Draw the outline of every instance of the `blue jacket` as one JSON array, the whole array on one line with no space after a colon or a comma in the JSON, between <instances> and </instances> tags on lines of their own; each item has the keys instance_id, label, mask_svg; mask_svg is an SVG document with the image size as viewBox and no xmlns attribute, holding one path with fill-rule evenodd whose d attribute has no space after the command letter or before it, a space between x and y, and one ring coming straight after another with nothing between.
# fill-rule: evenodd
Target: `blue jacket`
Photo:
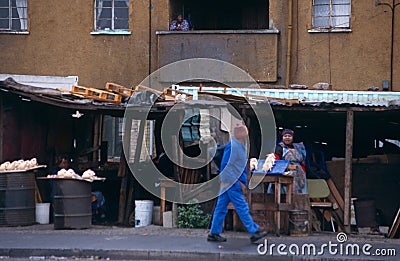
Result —
<instances>
[{"instance_id":1,"label":"blue jacket","mask_svg":"<svg viewBox=\"0 0 400 261\"><path fill-rule=\"evenodd\" d=\"M238 180L245 185L247 185L247 157L246 148L245 144L241 143L233 137L225 147L224 152L221 163L220 170L220 177L222 183L232 185Z\"/></svg>"}]
</instances>

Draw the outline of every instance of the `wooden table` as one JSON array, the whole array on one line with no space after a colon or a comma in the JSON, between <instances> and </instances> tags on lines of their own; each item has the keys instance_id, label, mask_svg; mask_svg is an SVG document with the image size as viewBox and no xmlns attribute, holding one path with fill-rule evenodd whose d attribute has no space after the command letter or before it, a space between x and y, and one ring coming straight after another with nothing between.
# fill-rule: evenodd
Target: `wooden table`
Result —
<instances>
[{"instance_id":1,"label":"wooden table","mask_svg":"<svg viewBox=\"0 0 400 261\"><path fill-rule=\"evenodd\" d=\"M262 182L264 191L266 191L267 187L270 183L274 184L275 189L274 190L274 204L266 203L252 203L251 198L251 194L250 192L249 200L251 204L251 210L268 211L274 211L275 232L279 237L280 233L281 211L287 211L292 210L292 193L293 177L285 175L277 174L268 174L263 177ZM285 202L282 202L281 191L281 186L286 184L286 198Z\"/></svg>"}]
</instances>

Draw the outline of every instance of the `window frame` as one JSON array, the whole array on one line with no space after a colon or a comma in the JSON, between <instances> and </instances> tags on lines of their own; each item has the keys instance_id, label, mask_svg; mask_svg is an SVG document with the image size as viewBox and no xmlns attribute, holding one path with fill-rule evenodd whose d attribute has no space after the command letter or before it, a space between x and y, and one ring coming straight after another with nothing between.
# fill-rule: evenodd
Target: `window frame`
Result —
<instances>
[{"instance_id":1,"label":"window frame","mask_svg":"<svg viewBox=\"0 0 400 261\"><path fill-rule=\"evenodd\" d=\"M0 18L0 19L5 20L9 20L8 27L8 28L3 27L5 28L0 27L0 33L11 34L29 34L28 27L28 0L22 0L19 2L23 5L19 6L18 5L18 0L7 0L8 2L8 7L6 6L1 6L0 8L3 9L8 9L8 17L2 18ZM20 28L18 29L13 28L13 20L19 20L20 24ZM14 12L13 11L17 12L17 16L13 16ZM13 6L13 1L15 4L15 6ZM24 17L21 17L21 13Z\"/></svg>"},{"instance_id":2,"label":"window frame","mask_svg":"<svg viewBox=\"0 0 400 261\"><path fill-rule=\"evenodd\" d=\"M120 7L116 7L114 2L119 0L108 0L106 1L111 1L111 7L101 7L102 9L104 8L111 9L111 17L107 17L106 19L100 19L100 17L98 17L98 9L97 4L99 0L95 0L93 1L94 7L94 13L93 11L94 19L93 28L91 34L118 34L116 35L123 34L131 34L130 23L130 12L131 0L123 0L125 1L127 5L126 9L127 9L128 14L126 18L128 24L128 28L126 29L115 29L115 8L119 8L123 9ZM107 28L103 29L98 27L98 22L101 20L110 20L110 28ZM99 1L103 1L105 0L101 0Z\"/></svg>"},{"instance_id":3,"label":"window frame","mask_svg":"<svg viewBox=\"0 0 400 261\"><path fill-rule=\"evenodd\" d=\"M103 139L101 140L108 142L107 161L110 162L119 162L122 150L124 150L124 146L123 142L124 136L124 132L127 131L125 126L126 122L126 119L121 117L116 117L109 115L105 115L103 119L104 124L103 131ZM155 133L154 128L155 120L147 120L143 123L147 125L145 125L145 130L143 138L143 143L141 148L139 161L146 161L148 155L152 158L155 154ZM136 155L137 143L137 134L138 136L141 120L137 120L133 119L130 127L128 131L130 131L129 138L130 136L129 147L125 149L127 150L125 156L127 157L127 161L133 163Z\"/></svg>"},{"instance_id":4,"label":"window frame","mask_svg":"<svg viewBox=\"0 0 400 261\"><path fill-rule=\"evenodd\" d=\"M311 19L312 29L308 30L308 32L351 32L351 7L352 1L348 0L348 3L342 3L343 1L342 0L339 4L338 1L340 0L328 0L330 4L318 4L314 2L317 0L312 0L312 17ZM336 5L344 5L348 6L348 14L346 15L334 15L333 13L335 4ZM317 16L315 12L315 7L318 6L325 6L329 5L329 16ZM315 23L315 19L319 17L325 17L329 19L329 24L326 26L316 26ZM345 26L340 26L334 25L333 19L336 17L343 17L347 18L347 25Z\"/></svg>"}]
</instances>

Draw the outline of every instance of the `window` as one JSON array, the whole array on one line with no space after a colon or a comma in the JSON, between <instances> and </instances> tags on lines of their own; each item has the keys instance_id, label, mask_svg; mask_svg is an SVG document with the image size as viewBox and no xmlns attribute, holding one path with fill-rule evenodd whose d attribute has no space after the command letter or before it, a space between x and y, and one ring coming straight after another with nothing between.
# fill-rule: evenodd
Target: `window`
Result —
<instances>
[{"instance_id":1,"label":"window","mask_svg":"<svg viewBox=\"0 0 400 261\"><path fill-rule=\"evenodd\" d=\"M27 4L27 0L0 0L0 31L12 32L27 31L28 29L28 23Z\"/></svg>"},{"instance_id":2,"label":"window","mask_svg":"<svg viewBox=\"0 0 400 261\"><path fill-rule=\"evenodd\" d=\"M123 119L109 116L105 116L104 118L105 130L103 141L107 141L108 143L108 160L116 160L118 161L121 155L122 150L122 146L123 124Z\"/></svg>"},{"instance_id":3,"label":"window","mask_svg":"<svg viewBox=\"0 0 400 261\"><path fill-rule=\"evenodd\" d=\"M269 0L249 0L245 1L241 0L204 0L200 1L196 0L170 0L171 13L170 14L170 20L176 19L178 14L182 14L184 18L188 21L193 30L242 30L265 29L269 29Z\"/></svg>"},{"instance_id":4,"label":"window","mask_svg":"<svg viewBox=\"0 0 400 261\"><path fill-rule=\"evenodd\" d=\"M108 144L108 161L119 161L122 152L123 146L123 137L125 129L124 123L125 123L123 118L108 116L104 116L104 134L103 141L106 141ZM139 160L143 161L147 160L147 155L153 156L155 149L154 125L154 121L147 120L146 122L142 146ZM140 120L132 120L129 146L130 146L127 157L128 162L134 162L134 158L136 153L136 148L137 144L140 125Z\"/></svg>"},{"instance_id":5,"label":"window","mask_svg":"<svg viewBox=\"0 0 400 261\"><path fill-rule=\"evenodd\" d=\"M316 28L332 29L333 28L350 28L351 0L313 0L313 27Z\"/></svg>"},{"instance_id":6,"label":"window","mask_svg":"<svg viewBox=\"0 0 400 261\"><path fill-rule=\"evenodd\" d=\"M94 27L95 27L94 31L125 31L129 30L129 0L95 0L95 23Z\"/></svg>"}]
</instances>

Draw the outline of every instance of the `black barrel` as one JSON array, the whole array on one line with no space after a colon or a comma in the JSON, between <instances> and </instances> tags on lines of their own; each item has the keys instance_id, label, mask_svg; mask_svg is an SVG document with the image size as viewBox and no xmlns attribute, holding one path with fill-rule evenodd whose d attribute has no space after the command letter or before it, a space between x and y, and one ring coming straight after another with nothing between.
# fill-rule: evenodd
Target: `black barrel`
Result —
<instances>
[{"instance_id":1,"label":"black barrel","mask_svg":"<svg viewBox=\"0 0 400 261\"><path fill-rule=\"evenodd\" d=\"M0 226L18 226L31 225L35 223L35 174L32 172L10 172L6 173L0 173Z\"/></svg>"},{"instance_id":2,"label":"black barrel","mask_svg":"<svg viewBox=\"0 0 400 261\"><path fill-rule=\"evenodd\" d=\"M54 229L80 229L89 228L91 225L92 216L91 203L91 183L83 180L65 179L55 179L54 194L54 200L53 204L54 210Z\"/></svg>"}]
</instances>

